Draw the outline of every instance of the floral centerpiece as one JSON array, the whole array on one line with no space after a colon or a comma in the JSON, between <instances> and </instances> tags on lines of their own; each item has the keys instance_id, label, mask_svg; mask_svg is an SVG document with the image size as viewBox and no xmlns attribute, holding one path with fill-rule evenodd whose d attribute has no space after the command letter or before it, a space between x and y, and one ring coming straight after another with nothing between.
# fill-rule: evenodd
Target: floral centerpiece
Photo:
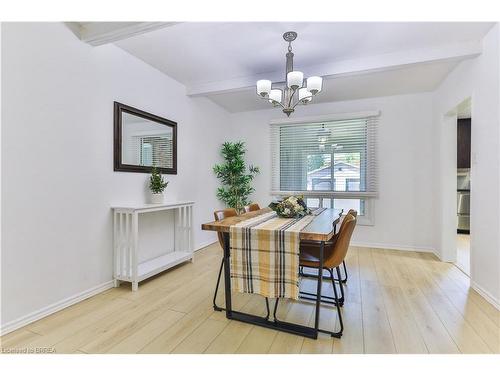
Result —
<instances>
[{"instance_id":1,"label":"floral centerpiece","mask_svg":"<svg viewBox=\"0 0 500 375\"><path fill-rule=\"evenodd\" d=\"M302 196L289 196L280 201L276 202L272 202L269 206L272 210L276 212L278 216L285 218L297 218L302 217L306 215L311 214L311 210L307 208L307 206Z\"/></svg>"}]
</instances>

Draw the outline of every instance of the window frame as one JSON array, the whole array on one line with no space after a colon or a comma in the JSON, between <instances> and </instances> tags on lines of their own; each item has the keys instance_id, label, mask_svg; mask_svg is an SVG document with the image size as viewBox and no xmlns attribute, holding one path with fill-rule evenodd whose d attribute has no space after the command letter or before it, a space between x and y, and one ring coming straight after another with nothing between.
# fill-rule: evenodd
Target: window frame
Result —
<instances>
[{"instance_id":1,"label":"window frame","mask_svg":"<svg viewBox=\"0 0 500 375\"><path fill-rule=\"evenodd\" d=\"M290 195L302 195L307 198L347 199L364 199L364 215L359 215L358 220L358 224L371 226L375 224L374 201L378 196L378 189L375 191L350 191L340 192L315 190L317 191L288 191L274 190L273 188L280 179L280 173L273 173L273 170L280 165L280 153L273 150L272 138L271 134L271 176L271 184L270 195L276 198L280 198ZM270 127L284 125L302 125L308 123L329 122L372 117L380 117L381 111L362 111L364 112L346 113L342 113L319 116L312 116L289 119L278 119L269 121ZM367 165L366 169L367 179L366 184L368 184L368 173L376 174L377 170L370 171L368 165L370 159L376 158L376 151L375 156L367 159ZM367 142L375 142L376 148L376 139L371 139L370 134L367 134Z\"/></svg>"}]
</instances>

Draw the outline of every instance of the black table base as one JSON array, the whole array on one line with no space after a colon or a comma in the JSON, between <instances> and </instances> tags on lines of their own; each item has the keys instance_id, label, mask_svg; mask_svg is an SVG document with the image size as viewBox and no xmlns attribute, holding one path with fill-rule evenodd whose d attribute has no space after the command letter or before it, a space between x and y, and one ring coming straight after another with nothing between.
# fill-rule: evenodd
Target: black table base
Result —
<instances>
[{"instance_id":1,"label":"black table base","mask_svg":"<svg viewBox=\"0 0 500 375\"><path fill-rule=\"evenodd\" d=\"M223 233L224 237L224 268L225 298L225 310L227 319L235 320L280 331L298 335L309 338L317 339L319 332L328 333L335 337L340 337L341 333L330 332L319 328L319 324L321 297L321 293L322 283L320 278L318 278L317 289L315 301L315 312L314 327L313 327L281 321L276 319L276 311L278 304L277 299L272 320L270 318L268 301L266 298L267 316L263 317L238 311L232 310L231 294L230 259L230 238L229 233ZM319 251L320 265L319 269L323 270L324 242L320 241Z\"/></svg>"}]
</instances>

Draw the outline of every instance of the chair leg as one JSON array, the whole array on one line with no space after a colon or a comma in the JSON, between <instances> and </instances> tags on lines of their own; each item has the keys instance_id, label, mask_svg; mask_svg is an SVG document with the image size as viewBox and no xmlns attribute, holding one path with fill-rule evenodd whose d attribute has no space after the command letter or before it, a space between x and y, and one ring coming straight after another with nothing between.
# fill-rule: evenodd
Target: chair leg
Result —
<instances>
[{"instance_id":1,"label":"chair leg","mask_svg":"<svg viewBox=\"0 0 500 375\"><path fill-rule=\"evenodd\" d=\"M339 322L340 326L340 330L336 332L332 332L330 336L339 338L342 336L343 330L344 329L341 310L341 306L339 302L338 296L337 289L335 285L335 280L333 276L333 272L331 272L331 278L333 286L333 289L335 297L336 306L338 314ZM341 289L342 287L342 283L339 283L340 287ZM337 272L339 273L340 272L338 267L337 268ZM340 279L340 275L338 274L339 277Z\"/></svg>"},{"instance_id":2,"label":"chair leg","mask_svg":"<svg viewBox=\"0 0 500 375\"><path fill-rule=\"evenodd\" d=\"M217 282L213 299L213 307L215 311L224 311L225 309L220 307L216 304L216 300L219 286L223 268L224 264L224 259L222 259L219 271Z\"/></svg>"},{"instance_id":3,"label":"chair leg","mask_svg":"<svg viewBox=\"0 0 500 375\"><path fill-rule=\"evenodd\" d=\"M347 281L348 275L346 266L345 261L344 259L343 264L343 266L344 270L345 278L341 280L342 283L346 283ZM339 275L339 279L340 281L340 277Z\"/></svg>"},{"instance_id":4,"label":"chair leg","mask_svg":"<svg viewBox=\"0 0 500 375\"><path fill-rule=\"evenodd\" d=\"M339 282L340 292L341 296L339 300L340 306L343 306L345 299L344 291L343 282ZM336 267L336 270L339 281L341 278L340 267ZM331 270L331 274L333 274L333 270ZM333 287L335 288L335 284Z\"/></svg>"},{"instance_id":5,"label":"chair leg","mask_svg":"<svg viewBox=\"0 0 500 375\"><path fill-rule=\"evenodd\" d=\"M319 272L319 269L317 275L311 274L304 274L303 272L301 276L317 279L321 276L318 276L321 274L322 279L329 280L335 280L332 282L337 282L341 284L339 281L341 277L339 272L337 272L337 280L333 275L333 269L324 268L330 274L329 276ZM306 300L315 301L316 299L316 294L303 291L299 291L299 298ZM321 294L321 302L328 304L335 304L335 299L337 298ZM343 286L340 284L341 296L339 300L340 306L343 306L345 299ZM333 288L336 286L333 283Z\"/></svg>"},{"instance_id":6,"label":"chair leg","mask_svg":"<svg viewBox=\"0 0 500 375\"><path fill-rule=\"evenodd\" d=\"M302 266L299 269L299 274L301 277L317 279L317 275L313 274L305 273ZM344 285L347 281L347 271L346 267L345 262L343 262L343 266L345 275L345 278L334 279L336 280L335 281L344 283ZM323 279L330 279L330 277L326 275L323 275Z\"/></svg>"},{"instance_id":7,"label":"chair leg","mask_svg":"<svg viewBox=\"0 0 500 375\"><path fill-rule=\"evenodd\" d=\"M275 304L273 312L273 316L274 322L279 322L279 320L277 318L276 313L277 315L277 311L279 300L279 298L276 298Z\"/></svg>"},{"instance_id":8,"label":"chair leg","mask_svg":"<svg viewBox=\"0 0 500 375\"><path fill-rule=\"evenodd\" d=\"M269 302L269 301L268 297L265 297L266 307L267 314L266 315L265 319L268 320L270 315Z\"/></svg>"}]
</instances>

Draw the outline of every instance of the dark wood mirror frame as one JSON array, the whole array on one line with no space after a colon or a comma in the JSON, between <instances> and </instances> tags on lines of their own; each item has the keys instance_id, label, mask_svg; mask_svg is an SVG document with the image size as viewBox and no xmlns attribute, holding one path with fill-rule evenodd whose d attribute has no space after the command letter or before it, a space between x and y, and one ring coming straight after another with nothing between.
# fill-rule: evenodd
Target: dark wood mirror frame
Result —
<instances>
[{"instance_id":1,"label":"dark wood mirror frame","mask_svg":"<svg viewBox=\"0 0 500 375\"><path fill-rule=\"evenodd\" d=\"M114 102L114 171L145 173L151 173L152 167L148 166L125 164L122 163L122 114L123 112L165 125L172 128L172 144L173 148L172 152L173 160L172 168L157 168L160 173L165 174L177 174L177 123L175 122L147 112L138 109L118 102Z\"/></svg>"}]
</instances>

